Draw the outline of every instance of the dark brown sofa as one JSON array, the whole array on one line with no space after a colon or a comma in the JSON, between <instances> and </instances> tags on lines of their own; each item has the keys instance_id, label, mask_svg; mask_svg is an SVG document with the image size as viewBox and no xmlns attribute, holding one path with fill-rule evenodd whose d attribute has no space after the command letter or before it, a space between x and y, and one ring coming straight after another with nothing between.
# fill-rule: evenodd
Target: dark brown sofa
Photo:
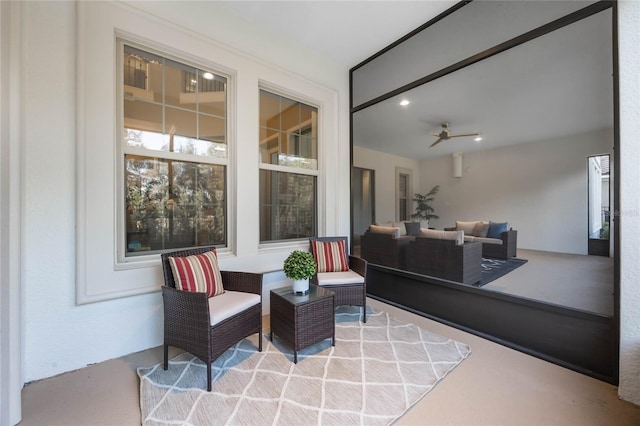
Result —
<instances>
[{"instance_id":1,"label":"dark brown sofa","mask_svg":"<svg viewBox=\"0 0 640 426\"><path fill-rule=\"evenodd\" d=\"M370 263L398 269L405 269L406 249L409 243L414 237L396 237L392 234L386 233L379 233L367 231L361 237L360 243L361 251L361 257Z\"/></svg>"},{"instance_id":2,"label":"dark brown sofa","mask_svg":"<svg viewBox=\"0 0 640 426\"><path fill-rule=\"evenodd\" d=\"M476 242L469 242L462 244L458 244L453 240L442 240L424 237L415 237L414 241L409 242L406 252L406 258L407 262L406 269L411 272L471 285L481 280L481 269L483 244Z\"/></svg>"},{"instance_id":3,"label":"dark brown sofa","mask_svg":"<svg viewBox=\"0 0 640 426\"><path fill-rule=\"evenodd\" d=\"M482 251L483 257L490 257L504 259L516 256L517 242L517 231L512 229L499 234L503 244L482 243Z\"/></svg>"},{"instance_id":4,"label":"dark brown sofa","mask_svg":"<svg viewBox=\"0 0 640 426\"><path fill-rule=\"evenodd\" d=\"M517 230L509 229L509 230L501 233L499 238L494 238L480 237L469 235L465 232L465 242L478 242L482 243L482 257L505 259L516 256L517 244ZM444 231L454 231L458 229L455 227L445 227Z\"/></svg>"}]
</instances>

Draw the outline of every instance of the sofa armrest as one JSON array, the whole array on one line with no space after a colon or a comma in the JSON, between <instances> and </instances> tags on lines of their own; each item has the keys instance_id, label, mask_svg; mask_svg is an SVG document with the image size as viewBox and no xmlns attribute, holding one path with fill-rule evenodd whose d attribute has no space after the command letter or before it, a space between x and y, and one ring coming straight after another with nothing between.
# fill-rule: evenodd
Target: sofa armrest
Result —
<instances>
[{"instance_id":1,"label":"sofa armrest","mask_svg":"<svg viewBox=\"0 0 640 426\"><path fill-rule=\"evenodd\" d=\"M517 231L512 229L508 231L502 232L500 236L503 242L503 244L509 245L513 244L517 244Z\"/></svg>"}]
</instances>

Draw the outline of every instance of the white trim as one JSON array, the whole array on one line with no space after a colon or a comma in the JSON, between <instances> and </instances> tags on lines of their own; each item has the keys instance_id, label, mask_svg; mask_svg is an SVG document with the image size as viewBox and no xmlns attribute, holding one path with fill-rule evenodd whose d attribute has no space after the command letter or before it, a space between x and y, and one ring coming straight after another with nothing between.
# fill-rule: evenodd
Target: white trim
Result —
<instances>
[{"instance_id":1,"label":"white trim","mask_svg":"<svg viewBox=\"0 0 640 426\"><path fill-rule=\"evenodd\" d=\"M12 425L21 422L21 391L23 383L23 312L22 257L22 231L21 208L22 204L23 136L23 84L22 80L24 56L22 29L23 15L22 2L0 2L0 190L2 201L0 208L0 399L0 424Z\"/></svg>"},{"instance_id":2,"label":"white trim","mask_svg":"<svg viewBox=\"0 0 640 426\"><path fill-rule=\"evenodd\" d=\"M260 163L257 154L259 127L258 107L260 87L277 87L282 94L292 93L297 98L319 107L318 137L327 142L319 145L318 180L318 232L321 236L327 229L335 233L339 216L338 194L327 201L327 173L325 163L337 164L339 157L339 99L337 91L222 45L208 38L149 15L133 13L133 8L110 2L77 2L77 25L77 198L76 303L81 304L158 291L163 281L158 255L135 257L135 261L118 263L114 229L118 212L112 192L116 187L116 106L116 36L151 47L156 46L178 58L192 58L199 64L219 64L211 68L229 76L229 131L228 175L227 234L228 251L220 257L221 267L226 269L261 270L278 267L298 242L290 242L265 249L259 244L258 207L258 184ZM326 161L323 152L331 156L330 161ZM332 216L325 213L334 209Z\"/></svg>"}]
</instances>

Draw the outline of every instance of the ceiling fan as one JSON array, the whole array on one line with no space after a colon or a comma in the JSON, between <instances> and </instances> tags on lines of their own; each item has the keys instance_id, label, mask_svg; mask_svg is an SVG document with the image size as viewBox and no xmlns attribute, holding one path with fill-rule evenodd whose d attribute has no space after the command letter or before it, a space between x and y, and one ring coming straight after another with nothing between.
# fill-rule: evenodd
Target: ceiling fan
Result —
<instances>
[{"instance_id":1,"label":"ceiling fan","mask_svg":"<svg viewBox=\"0 0 640 426\"><path fill-rule=\"evenodd\" d=\"M438 139L428 147L432 147L438 144L443 141L448 140L454 137L459 137L476 136L480 135L480 132L464 133L456 134L452 134L450 128L450 123L445 121L442 125L443 130L438 133L434 132L431 132L430 135L438 137Z\"/></svg>"}]
</instances>

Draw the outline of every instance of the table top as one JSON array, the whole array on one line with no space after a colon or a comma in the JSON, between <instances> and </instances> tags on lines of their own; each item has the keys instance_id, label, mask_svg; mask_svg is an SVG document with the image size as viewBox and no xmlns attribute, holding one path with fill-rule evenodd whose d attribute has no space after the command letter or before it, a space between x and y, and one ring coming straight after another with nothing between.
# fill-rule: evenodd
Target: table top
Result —
<instances>
[{"instance_id":1,"label":"table top","mask_svg":"<svg viewBox=\"0 0 640 426\"><path fill-rule=\"evenodd\" d=\"M309 293L305 295L297 295L293 293L291 286L277 288L270 291L283 299L294 305L297 305L307 303L324 298L333 296L334 292L312 284L309 285Z\"/></svg>"}]
</instances>

